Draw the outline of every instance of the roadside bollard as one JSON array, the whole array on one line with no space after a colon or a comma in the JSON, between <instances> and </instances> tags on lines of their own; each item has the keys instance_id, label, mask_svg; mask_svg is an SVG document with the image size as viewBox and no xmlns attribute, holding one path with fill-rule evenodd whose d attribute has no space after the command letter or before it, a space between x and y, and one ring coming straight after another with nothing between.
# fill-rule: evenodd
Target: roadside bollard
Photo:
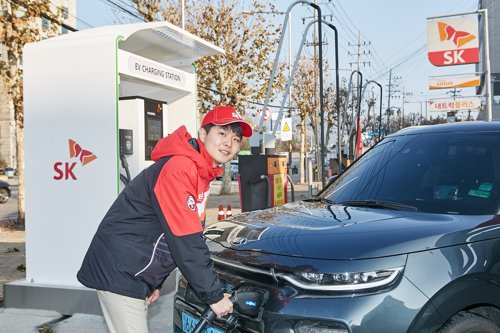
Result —
<instances>
[{"instance_id":1,"label":"roadside bollard","mask_svg":"<svg viewBox=\"0 0 500 333\"><path fill-rule=\"evenodd\" d=\"M231 205L227 205L226 212L226 218L228 218L232 216Z\"/></svg>"},{"instance_id":2,"label":"roadside bollard","mask_svg":"<svg viewBox=\"0 0 500 333\"><path fill-rule=\"evenodd\" d=\"M223 220L225 218L224 213L224 209L222 204L219 205L218 217L218 221Z\"/></svg>"}]
</instances>

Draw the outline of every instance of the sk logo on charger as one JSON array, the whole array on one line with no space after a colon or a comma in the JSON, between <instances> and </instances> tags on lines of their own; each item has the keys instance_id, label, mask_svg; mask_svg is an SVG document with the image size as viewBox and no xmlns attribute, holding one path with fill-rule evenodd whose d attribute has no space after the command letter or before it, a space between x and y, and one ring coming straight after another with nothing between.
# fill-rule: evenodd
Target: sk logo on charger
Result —
<instances>
[{"instance_id":1,"label":"sk logo on charger","mask_svg":"<svg viewBox=\"0 0 500 333\"><path fill-rule=\"evenodd\" d=\"M88 150L82 149L80 145L73 140L69 139L69 152L70 158L78 158L82 166L84 166L93 161L98 157ZM54 180L66 180L70 179L77 180L73 170L77 163L78 162L56 162L53 167L56 173L53 177Z\"/></svg>"}]
</instances>

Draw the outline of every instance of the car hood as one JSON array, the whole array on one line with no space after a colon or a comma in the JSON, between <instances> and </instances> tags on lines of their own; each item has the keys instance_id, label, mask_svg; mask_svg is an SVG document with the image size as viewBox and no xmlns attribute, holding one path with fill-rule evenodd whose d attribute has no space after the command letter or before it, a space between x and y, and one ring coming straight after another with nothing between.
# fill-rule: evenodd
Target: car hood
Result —
<instances>
[{"instance_id":1,"label":"car hood","mask_svg":"<svg viewBox=\"0 0 500 333\"><path fill-rule=\"evenodd\" d=\"M226 249L257 252L306 258L327 259L365 259L390 256L455 245L488 238L492 236L487 227L500 224L496 216L473 216L436 214L324 204L320 202L299 201L274 208L244 213L211 225L205 229L204 236L209 244L214 242ZM473 230L484 225L481 232Z\"/></svg>"}]
</instances>

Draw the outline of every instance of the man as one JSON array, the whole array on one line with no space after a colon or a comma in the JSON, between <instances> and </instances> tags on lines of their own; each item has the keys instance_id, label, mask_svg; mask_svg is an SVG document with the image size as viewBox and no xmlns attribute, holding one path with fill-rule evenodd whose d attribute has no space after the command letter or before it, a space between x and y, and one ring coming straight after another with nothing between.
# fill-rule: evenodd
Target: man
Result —
<instances>
[{"instance_id":1,"label":"man","mask_svg":"<svg viewBox=\"0 0 500 333\"><path fill-rule=\"evenodd\" d=\"M230 161L240 149L242 136L249 137L253 133L250 125L243 121L234 108L229 106L218 106L205 115L197 140L190 137L184 125L158 142L151 154L155 164L144 170L128 184L115 201L100 224L77 275L78 280L85 286L96 289L107 325L111 332L147 332L147 306L158 298L161 285L169 274L178 267L200 299L206 303L220 317L232 312L232 303L222 290L222 286L213 267L206 244L201 236L211 181L222 172L221 164Z\"/></svg>"}]
</instances>

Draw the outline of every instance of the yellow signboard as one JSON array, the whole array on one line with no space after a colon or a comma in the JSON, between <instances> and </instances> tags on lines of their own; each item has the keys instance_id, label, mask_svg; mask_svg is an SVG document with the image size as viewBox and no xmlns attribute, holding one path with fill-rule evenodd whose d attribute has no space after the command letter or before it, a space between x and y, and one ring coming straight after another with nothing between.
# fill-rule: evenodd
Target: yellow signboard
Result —
<instances>
[{"instance_id":1,"label":"yellow signboard","mask_svg":"<svg viewBox=\"0 0 500 333\"><path fill-rule=\"evenodd\" d=\"M292 139L292 118L290 117L286 118L283 118L282 120L281 133L281 141L291 141Z\"/></svg>"},{"instance_id":2,"label":"yellow signboard","mask_svg":"<svg viewBox=\"0 0 500 333\"><path fill-rule=\"evenodd\" d=\"M273 206L277 206L285 204L285 174L274 174L273 176L274 188L273 186L274 191L273 202Z\"/></svg>"},{"instance_id":3,"label":"yellow signboard","mask_svg":"<svg viewBox=\"0 0 500 333\"><path fill-rule=\"evenodd\" d=\"M448 89L466 87L475 87L480 85L480 77L476 75L473 76L461 77L434 78L429 78L429 90L440 89Z\"/></svg>"}]
</instances>

